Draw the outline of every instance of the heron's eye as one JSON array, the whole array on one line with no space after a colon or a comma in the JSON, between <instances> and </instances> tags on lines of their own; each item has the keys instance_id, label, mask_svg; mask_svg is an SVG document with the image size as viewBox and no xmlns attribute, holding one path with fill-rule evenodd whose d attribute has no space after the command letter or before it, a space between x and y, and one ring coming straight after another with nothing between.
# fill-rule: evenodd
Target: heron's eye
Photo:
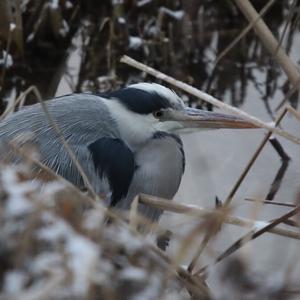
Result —
<instances>
[{"instance_id":1,"label":"heron's eye","mask_svg":"<svg viewBox=\"0 0 300 300\"><path fill-rule=\"evenodd\" d=\"M160 110L153 112L153 116L156 118L159 118L163 116L163 112Z\"/></svg>"}]
</instances>

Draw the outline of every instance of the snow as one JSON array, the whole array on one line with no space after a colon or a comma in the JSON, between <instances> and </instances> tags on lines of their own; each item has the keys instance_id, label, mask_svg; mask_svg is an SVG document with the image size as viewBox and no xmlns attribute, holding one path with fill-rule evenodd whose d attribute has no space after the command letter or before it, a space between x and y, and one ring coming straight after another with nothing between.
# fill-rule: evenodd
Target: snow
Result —
<instances>
[{"instance_id":1,"label":"snow","mask_svg":"<svg viewBox=\"0 0 300 300\"><path fill-rule=\"evenodd\" d=\"M84 295L88 291L91 273L93 275L93 270L97 265L99 254L99 249L97 245L88 239L75 232L69 224L62 220L54 217L51 213L47 213L43 215L44 221L48 222L48 226L39 230L37 234L39 238L50 242L61 241L65 243L65 254L68 258L67 264L73 275L73 279L71 289L75 294Z\"/></svg>"},{"instance_id":2,"label":"snow","mask_svg":"<svg viewBox=\"0 0 300 300\"><path fill-rule=\"evenodd\" d=\"M152 0L141 0L137 2L137 6L140 7L144 6L152 2Z\"/></svg>"},{"instance_id":3,"label":"snow","mask_svg":"<svg viewBox=\"0 0 300 300\"><path fill-rule=\"evenodd\" d=\"M47 198L52 197L57 193L65 189L66 188L66 184L63 182L59 180L55 180L50 182L45 185L42 186L42 191L45 196L44 199L49 199Z\"/></svg>"},{"instance_id":4,"label":"snow","mask_svg":"<svg viewBox=\"0 0 300 300\"><path fill-rule=\"evenodd\" d=\"M65 2L65 6L68 10L69 9L73 8L73 4L69 1L67 1Z\"/></svg>"},{"instance_id":5,"label":"snow","mask_svg":"<svg viewBox=\"0 0 300 300\"><path fill-rule=\"evenodd\" d=\"M1 166L0 171L0 189L5 192L0 195L0 202L2 209L0 216L0 256L6 255L9 268L3 272L3 283L0 289L1 296L13 299L43 299L44 294L50 299L89 299L96 291L103 295L110 295L115 299L120 299L125 287L128 300L174 299L188 299L180 293L182 287L180 283L169 269L167 263L153 252L149 251L149 244L153 247L154 239L147 237L141 238L132 233L127 226L121 223L105 225L105 208L99 203L89 206L81 213L76 211L81 209L82 203L76 208L75 203L84 197L78 190L79 195L62 181L42 182L38 180L32 181L27 168L23 166ZM268 295L278 291L284 286L283 275L278 274L267 280L257 280L253 282L255 289L253 295ZM218 279L224 295L231 295L237 291L230 278L226 279L222 278ZM257 231L270 223L262 221L255 221L254 227ZM216 266L212 264L207 271L209 273ZM63 197L63 201L56 201L59 197ZM69 208L68 201L74 201ZM250 278L259 278L254 276L249 273ZM72 208L77 212L72 215ZM233 268L229 265L229 271Z\"/></svg>"},{"instance_id":6,"label":"snow","mask_svg":"<svg viewBox=\"0 0 300 300\"><path fill-rule=\"evenodd\" d=\"M123 279L128 279L137 281L144 280L148 277L147 276L146 272L142 269L134 267L130 267L125 269L120 273L120 278Z\"/></svg>"},{"instance_id":7,"label":"snow","mask_svg":"<svg viewBox=\"0 0 300 300\"><path fill-rule=\"evenodd\" d=\"M126 22L125 18L121 17L118 17L118 23L121 24L126 24Z\"/></svg>"},{"instance_id":8,"label":"snow","mask_svg":"<svg viewBox=\"0 0 300 300\"><path fill-rule=\"evenodd\" d=\"M59 30L60 35L63 37L65 37L68 33L70 29L68 24L64 19L62 22L62 26Z\"/></svg>"},{"instance_id":9,"label":"snow","mask_svg":"<svg viewBox=\"0 0 300 300\"><path fill-rule=\"evenodd\" d=\"M15 30L16 28L16 24L12 22L10 24L10 30L11 32Z\"/></svg>"},{"instance_id":10,"label":"snow","mask_svg":"<svg viewBox=\"0 0 300 300\"><path fill-rule=\"evenodd\" d=\"M63 239L67 238L70 233L71 235L71 230L68 224L64 221L54 216L50 212L46 212L42 215L42 219L48 226L43 227L39 230L37 232L37 237L40 239L50 242L54 242L57 240Z\"/></svg>"},{"instance_id":11,"label":"snow","mask_svg":"<svg viewBox=\"0 0 300 300\"><path fill-rule=\"evenodd\" d=\"M104 216L103 212L104 208L101 209L93 210L92 210L87 213L86 214L85 220L84 225L83 223L84 228L91 230L97 228L103 224L105 216Z\"/></svg>"},{"instance_id":12,"label":"snow","mask_svg":"<svg viewBox=\"0 0 300 300\"><path fill-rule=\"evenodd\" d=\"M34 38L35 36L33 32L31 33L30 33L26 39L26 42L31 42Z\"/></svg>"},{"instance_id":13,"label":"snow","mask_svg":"<svg viewBox=\"0 0 300 300\"><path fill-rule=\"evenodd\" d=\"M85 197L78 191L79 195L67 185L64 191L64 181L41 182L37 179L32 181L28 168L23 166L0 166L0 187L5 193L0 195L0 202L3 209L0 215L0 256L10 252L14 254L7 256L9 268L3 272L3 284L0 289L1 296L17 299L42 299L44 295L52 299L86 299L96 291L119 299L124 291L124 285L129 291L128 299L158 299L164 293L165 283L164 279L166 267L161 258L149 251L148 244L153 245L153 240L139 238L132 234L127 226L123 224L112 224L108 226L103 222L105 209L100 203L88 206L84 212L80 213L83 206L79 201L79 207L75 206L78 200ZM172 275L168 273L167 289L172 282ZM71 212L76 209L75 220ZM67 201L74 201L70 207Z\"/></svg>"},{"instance_id":14,"label":"snow","mask_svg":"<svg viewBox=\"0 0 300 300\"><path fill-rule=\"evenodd\" d=\"M282 299L282 292L288 288L286 274L284 270L277 271L270 274L264 274L255 272L252 266L244 263L242 259L229 259L217 272L217 281L219 288L214 290L214 299L218 300L225 299L277 299L275 298ZM231 274L230 272L238 263L242 267L237 274Z\"/></svg>"},{"instance_id":15,"label":"snow","mask_svg":"<svg viewBox=\"0 0 300 300\"><path fill-rule=\"evenodd\" d=\"M157 299L159 294L159 288L161 285L160 278L158 277L153 277L153 276L149 278L147 288L140 293L133 297L133 300L148 300Z\"/></svg>"},{"instance_id":16,"label":"snow","mask_svg":"<svg viewBox=\"0 0 300 300\"><path fill-rule=\"evenodd\" d=\"M3 58L0 59L0 67L1 65L5 66L6 69L10 68L13 64L13 59L11 55L4 50L3 49L2 54Z\"/></svg>"},{"instance_id":17,"label":"snow","mask_svg":"<svg viewBox=\"0 0 300 300\"><path fill-rule=\"evenodd\" d=\"M129 48L135 50L139 49L142 46L143 42L141 38L136 36L130 36L129 39Z\"/></svg>"},{"instance_id":18,"label":"snow","mask_svg":"<svg viewBox=\"0 0 300 300\"><path fill-rule=\"evenodd\" d=\"M59 0L52 0L50 3L50 7L54 10L58 9L59 7Z\"/></svg>"},{"instance_id":19,"label":"snow","mask_svg":"<svg viewBox=\"0 0 300 300\"><path fill-rule=\"evenodd\" d=\"M29 4L30 0L22 0L20 4L22 13L26 12L28 4Z\"/></svg>"},{"instance_id":20,"label":"snow","mask_svg":"<svg viewBox=\"0 0 300 300\"><path fill-rule=\"evenodd\" d=\"M180 20L182 19L184 15L184 11L183 10L179 10L175 11L169 9L165 7L161 7L160 10L160 11L173 18L179 21Z\"/></svg>"},{"instance_id":21,"label":"snow","mask_svg":"<svg viewBox=\"0 0 300 300\"><path fill-rule=\"evenodd\" d=\"M20 292L23 287L25 283L26 279L26 274L20 271L11 271L6 274L5 279L4 285L6 294L7 293L10 294Z\"/></svg>"},{"instance_id":22,"label":"snow","mask_svg":"<svg viewBox=\"0 0 300 300\"><path fill-rule=\"evenodd\" d=\"M90 275L92 274L94 269L97 265L97 262L99 254L97 246L86 238L82 237L78 235L74 235L73 237L68 240L66 249L70 255L69 262L69 266L72 271L73 269L73 281L72 288L75 294L84 295L88 291L90 279Z\"/></svg>"},{"instance_id":23,"label":"snow","mask_svg":"<svg viewBox=\"0 0 300 300\"><path fill-rule=\"evenodd\" d=\"M51 270L54 266L60 266L61 264L61 255L60 257L59 253L47 252L47 251L37 256L32 265L32 271L33 269L36 274Z\"/></svg>"},{"instance_id":24,"label":"snow","mask_svg":"<svg viewBox=\"0 0 300 300\"><path fill-rule=\"evenodd\" d=\"M132 234L125 228L120 226L119 228L118 235L118 243L122 244L126 244L127 251L130 253L132 253L143 247L144 245L142 241L138 239L134 239L132 238ZM113 236L113 233L110 234Z\"/></svg>"},{"instance_id":25,"label":"snow","mask_svg":"<svg viewBox=\"0 0 300 300\"><path fill-rule=\"evenodd\" d=\"M194 209L200 209L202 208L198 206L193 204L185 204L186 207Z\"/></svg>"},{"instance_id":26,"label":"snow","mask_svg":"<svg viewBox=\"0 0 300 300\"><path fill-rule=\"evenodd\" d=\"M32 211L34 205L28 201L24 195L31 192L35 190L37 186L32 182L25 181L20 183L14 170L10 168L4 168L1 174L2 180L4 187L4 191L8 194L7 203L5 207L5 214L9 217L14 216L18 216L26 214Z\"/></svg>"},{"instance_id":27,"label":"snow","mask_svg":"<svg viewBox=\"0 0 300 300\"><path fill-rule=\"evenodd\" d=\"M5 210L5 214L9 216L20 216L29 213L32 209L33 207L31 203L25 199L24 199L21 197L13 197L8 199L8 205L7 205Z\"/></svg>"},{"instance_id":28,"label":"snow","mask_svg":"<svg viewBox=\"0 0 300 300\"><path fill-rule=\"evenodd\" d=\"M271 223L263 221L255 221L253 225L253 229L256 231L258 231L262 229Z\"/></svg>"},{"instance_id":29,"label":"snow","mask_svg":"<svg viewBox=\"0 0 300 300\"><path fill-rule=\"evenodd\" d=\"M268 122L264 122L269 126L275 128L276 126L276 122L272 121Z\"/></svg>"}]
</instances>

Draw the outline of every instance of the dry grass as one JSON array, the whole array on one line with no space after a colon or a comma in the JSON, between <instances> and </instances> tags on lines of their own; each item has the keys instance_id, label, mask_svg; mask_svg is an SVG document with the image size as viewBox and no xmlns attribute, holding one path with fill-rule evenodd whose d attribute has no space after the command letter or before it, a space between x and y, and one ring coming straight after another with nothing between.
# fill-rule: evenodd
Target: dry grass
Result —
<instances>
[{"instance_id":1,"label":"dry grass","mask_svg":"<svg viewBox=\"0 0 300 300\"><path fill-rule=\"evenodd\" d=\"M37 176L36 170L32 171L32 163L16 166L2 165L0 175L1 204L0 217L1 231L0 238L1 242L0 255L1 266L0 277L3 299L18 298L27 299L66 299L71 297L78 299L133 299L137 296L146 299L210 299L210 292L205 283L205 274L207 270L249 242L268 231L290 238L300 239L299 233L275 227L299 212L299 205L288 213L272 221L247 220L230 216L230 210L223 207L210 211L198 207L182 205L144 195L139 196L136 201L168 211L186 214L199 221L183 239L179 239L181 244L177 252L172 256L163 253L155 246L153 238L140 233L136 230L140 225L147 226L142 217L138 218L136 213L135 227L129 225L117 217L110 225L104 225L103 221L106 217L105 209L88 198L75 188L50 172L47 176L40 174L34 184L31 180ZM243 295L252 295L256 297L263 293L265 298L278 297L288 300L298 287L292 287L286 276L282 278L282 282L258 281L251 274L251 270L244 261L236 258L228 260L222 274L226 280L221 282L228 293ZM198 260L206 245L222 233L226 223L253 228L246 236L238 240L228 249L214 258L214 262L208 266L199 267ZM188 253L199 248L187 269L180 266ZM152 225L149 229L154 233L163 230ZM201 246L197 246L199 237L204 237ZM49 172L45 167L44 172Z\"/></svg>"},{"instance_id":2,"label":"dry grass","mask_svg":"<svg viewBox=\"0 0 300 300\"><path fill-rule=\"evenodd\" d=\"M222 61L236 49L239 38L245 39L253 27L271 53L288 75L292 87L278 107L282 108L277 117L274 126L225 103L184 82L200 85L198 78L194 74L185 74L184 70L189 67L186 57L196 55L191 49L196 49L200 39L202 47L208 39L208 34L201 32L201 23L197 31L191 30L194 41L186 47L180 47L174 36L181 32L177 27L177 21L186 24L176 9L161 8L155 21L157 31L149 38L152 18L140 7L144 15L138 19L144 27L139 27L142 46L136 51L129 47L129 33L136 24L118 24L119 20L126 17L126 7L120 2L112 5L112 15L105 14L107 7L102 6L103 17L95 16L89 1L84 5L71 1L73 8L51 6L49 1L41 2L27 1L29 14L22 16L18 5L15 16L16 32L10 30L0 36L5 49L4 66L11 48L17 66L25 53L31 53L29 60L33 69L37 64L33 57L44 48L51 54L57 46L63 54L49 60L44 59L47 66L56 64L61 66L48 74L52 78L51 89L45 89L45 81L32 82L21 72L15 74L4 67L0 76L2 100L14 89L22 93L10 99L4 108L1 119L26 102L32 101L31 93L42 102L39 90L45 95L52 96L64 71L60 63L65 58L72 39L79 31L83 42L80 48L83 54L75 90L115 88L126 82L146 79L146 72L200 99L191 102L198 103L205 101L224 109L241 115L268 131L227 196L212 209L176 203L142 194L133 201L130 212L117 212L108 210L97 201L98 196L90 189L92 198L84 194L36 160L27 152L12 146L15 152L23 158L23 164L17 166L2 162L0 170L0 299L189 299L288 299L299 298L300 290L299 281L293 280L293 272L300 260L299 253L285 253L290 259L290 265L279 274L258 274L253 271L250 258L243 255L245 247L259 237L267 239L270 233L285 238L286 244L300 243L299 216L300 194L294 199L285 199L281 202L267 199L251 199L256 211L251 220L236 216L232 200L270 138L277 134L299 145L299 138L279 127L282 120L290 113L299 121L299 112L286 103L299 87L299 73L281 46L271 34L263 20L276 1L269 1L258 14L251 7L249 15L249 2L236 0L249 20L249 25L213 61L213 72L217 73ZM190 226L184 235L180 232L172 232L172 242L179 244L171 251L163 252L156 245L156 236L167 230L160 224L151 224L137 213L139 203L147 204L179 216L185 215ZM290 210L272 220L261 220L258 216L263 204L284 205ZM235 241L227 247L216 248L214 242L226 235L228 224L244 228L245 233L235 237ZM121 59L144 72L134 76L118 62L120 56L126 52L147 63L142 64L128 57ZM214 268L219 268L216 285L207 286L207 277ZM190 2L183 1L185 16L194 22L195 18ZM43 104L46 117L60 137L60 131ZM295 8L294 2L287 21L292 23ZM62 143L76 163L76 159L62 137ZM20 78L26 82L25 86L10 84ZM64 37L61 30L66 29L64 19L70 29ZM4 19L11 20L4 10L0 14ZM181 65L177 71L171 67L178 61ZM153 66L158 66L170 76L156 70ZM21 18L26 18L26 27L22 27ZM53 39L45 43L49 32ZM107 216L112 221L107 225ZM215 83L213 74L211 84ZM6 6L9 1L2 1Z\"/></svg>"},{"instance_id":3,"label":"dry grass","mask_svg":"<svg viewBox=\"0 0 300 300\"><path fill-rule=\"evenodd\" d=\"M78 190L50 173L47 177L39 175L33 184L32 179L37 177L36 169L33 173L30 165L21 165L17 166L1 165L0 183L1 193L1 201L0 222L2 230L0 236L1 243L0 254L1 267L0 272L0 280L2 295L10 300L10 295L15 298L42 299L62 299L71 297L81 299L133 299L138 296L144 299L166 299L172 294L184 288L196 297L203 299L208 298L208 291L202 280L192 276L154 246L151 238L146 238L131 230L126 223L122 222L122 218L116 219L109 225L103 225L106 217L105 209L99 204L92 202Z\"/></svg>"}]
</instances>

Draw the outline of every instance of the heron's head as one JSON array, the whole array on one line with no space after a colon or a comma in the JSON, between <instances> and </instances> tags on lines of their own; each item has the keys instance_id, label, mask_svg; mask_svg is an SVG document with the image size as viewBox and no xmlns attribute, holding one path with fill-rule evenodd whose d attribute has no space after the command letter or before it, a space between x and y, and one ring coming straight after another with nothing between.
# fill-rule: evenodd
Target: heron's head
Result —
<instances>
[{"instance_id":1,"label":"heron's head","mask_svg":"<svg viewBox=\"0 0 300 300\"><path fill-rule=\"evenodd\" d=\"M187 107L177 94L170 89L158 84L152 83L138 83L110 93L104 96L114 101L107 101L110 112L116 121L123 136L131 145L142 143L153 136L154 132L161 131L172 133L183 133L201 129L218 128L254 128L253 124L237 116L220 113L211 112L193 108Z\"/></svg>"}]
</instances>

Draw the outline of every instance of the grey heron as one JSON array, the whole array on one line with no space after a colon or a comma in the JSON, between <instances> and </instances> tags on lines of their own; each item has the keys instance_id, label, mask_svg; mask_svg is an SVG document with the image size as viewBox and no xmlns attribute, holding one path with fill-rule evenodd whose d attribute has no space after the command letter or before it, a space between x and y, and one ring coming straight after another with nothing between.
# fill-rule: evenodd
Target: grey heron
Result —
<instances>
[{"instance_id":1,"label":"grey heron","mask_svg":"<svg viewBox=\"0 0 300 300\"><path fill-rule=\"evenodd\" d=\"M177 133L186 128L192 129L207 128L250 128L255 126L240 117L225 114L205 111L187 107L178 95L170 89L161 85L153 83L139 83L114 91L101 94L82 93L67 95L55 98L47 102L47 108L59 127L63 136L68 143L82 167L96 193L106 196L112 206L122 209L128 209L134 197L140 193L172 199L178 190L185 167L185 158L182 141ZM79 188L84 189L84 182L79 172L61 143L56 132L45 117L40 103L26 107L10 115L0 123L0 143L4 143L28 131L32 133L34 142L38 144L42 162ZM140 211L151 220L157 220L161 214L159 210L146 206L141 206Z\"/></svg>"}]
</instances>

